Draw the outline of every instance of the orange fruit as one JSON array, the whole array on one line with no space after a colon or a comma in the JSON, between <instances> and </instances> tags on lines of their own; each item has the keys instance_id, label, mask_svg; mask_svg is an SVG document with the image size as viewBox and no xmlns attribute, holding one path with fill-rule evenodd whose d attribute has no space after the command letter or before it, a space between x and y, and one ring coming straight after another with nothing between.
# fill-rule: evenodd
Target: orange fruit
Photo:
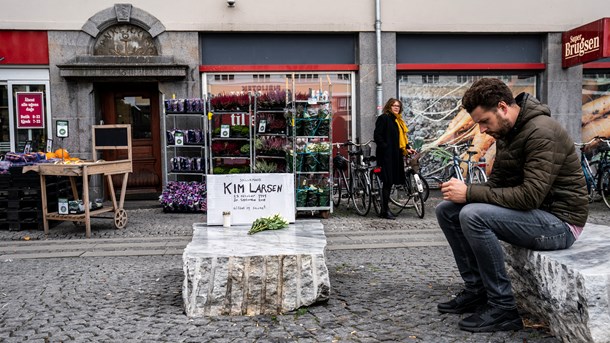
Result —
<instances>
[{"instance_id":1,"label":"orange fruit","mask_svg":"<svg viewBox=\"0 0 610 343\"><path fill-rule=\"evenodd\" d=\"M55 158L57 158L56 154L53 152L47 152L46 155L46 159L49 160Z\"/></svg>"},{"instance_id":2,"label":"orange fruit","mask_svg":"<svg viewBox=\"0 0 610 343\"><path fill-rule=\"evenodd\" d=\"M57 158L65 159L69 159L70 157L68 151L62 148L55 150L55 154Z\"/></svg>"}]
</instances>

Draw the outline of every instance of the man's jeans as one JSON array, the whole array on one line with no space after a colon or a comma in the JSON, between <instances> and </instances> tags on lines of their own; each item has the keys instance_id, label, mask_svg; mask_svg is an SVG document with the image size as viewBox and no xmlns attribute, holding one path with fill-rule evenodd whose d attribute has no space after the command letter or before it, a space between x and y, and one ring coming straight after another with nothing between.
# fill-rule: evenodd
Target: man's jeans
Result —
<instances>
[{"instance_id":1,"label":"man's jeans","mask_svg":"<svg viewBox=\"0 0 610 343\"><path fill-rule=\"evenodd\" d=\"M472 292L486 291L489 303L493 306L507 310L515 308L516 304L505 268L503 251L499 242L501 240L517 246L535 250L556 250L568 248L574 243L575 239L567 224L548 212L540 210L520 211L483 203L458 204L448 201L442 201L436 208L436 215L440 226L444 233L453 252L459 272L465 283L465 289Z\"/></svg>"}]
</instances>

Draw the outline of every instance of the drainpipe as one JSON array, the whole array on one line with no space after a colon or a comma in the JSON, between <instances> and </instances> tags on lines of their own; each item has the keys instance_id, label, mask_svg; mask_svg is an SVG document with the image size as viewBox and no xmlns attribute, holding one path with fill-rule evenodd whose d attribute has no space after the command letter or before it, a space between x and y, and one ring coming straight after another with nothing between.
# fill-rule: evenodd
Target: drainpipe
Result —
<instances>
[{"instance_id":1,"label":"drainpipe","mask_svg":"<svg viewBox=\"0 0 610 343\"><path fill-rule=\"evenodd\" d=\"M383 101L382 86L382 74L381 51L381 23L380 16L381 18L380 9L380 0L375 0L375 27L376 37L377 71L376 91L377 97L377 113L378 115L382 114Z\"/></svg>"}]
</instances>

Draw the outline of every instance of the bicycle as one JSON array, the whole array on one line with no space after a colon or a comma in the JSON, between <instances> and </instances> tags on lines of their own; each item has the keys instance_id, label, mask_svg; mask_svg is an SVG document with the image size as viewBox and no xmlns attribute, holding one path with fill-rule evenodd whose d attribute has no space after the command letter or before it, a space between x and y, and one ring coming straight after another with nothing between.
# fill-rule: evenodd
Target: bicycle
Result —
<instances>
[{"instance_id":1,"label":"bicycle","mask_svg":"<svg viewBox=\"0 0 610 343\"><path fill-rule=\"evenodd\" d=\"M458 145L448 144L438 145L442 148L451 148L452 152L452 160L448 166L448 173L446 172L446 178L436 180L439 182L445 182L452 178L456 178L468 184L484 183L487 182L487 177L485 170L486 163L484 158L481 158L477 161L472 160L472 156L479 153L476 151L467 150L468 159L462 159L459 152L461 148L469 148L473 146L468 143ZM466 163L465 176L464 171L461 166L462 163Z\"/></svg>"},{"instance_id":2,"label":"bicycle","mask_svg":"<svg viewBox=\"0 0 610 343\"><path fill-rule=\"evenodd\" d=\"M589 198L589 202L593 202L598 194L599 194L608 208L610 208L610 160L609 156L610 152L610 141L604 137L595 137L588 142L584 143L574 143L581 151L581 164L587 185L587 187ZM599 160L591 161L586 157L585 148L589 145L598 141L606 144L597 150L601 153ZM594 174L592 165L596 166Z\"/></svg>"},{"instance_id":3,"label":"bicycle","mask_svg":"<svg viewBox=\"0 0 610 343\"><path fill-rule=\"evenodd\" d=\"M365 158L361 147L369 145L372 141L360 144L349 141L345 143L336 143L338 151L333 159L333 203L335 207L339 206L343 197L346 196L348 200L348 209L350 199L357 213L362 216L366 216L370 210L371 202L370 197L371 193L370 188L370 180L368 172L368 164L371 158ZM348 151L349 160L340 154L339 147L357 147L356 151ZM342 194L344 190L346 194Z\"/></svg>"},{"instance_id":4,"label":"bicycle","mask_svg":"<svg viewBox=\"0 0 610 343\"><path fill-rule=\"evenodd\" d=\"M414 208L419 218L423 218L425 214L424 197L423 198L424 185L418 171L414 168L412 163L407 163L405 170L405 184L393 185L390 194L390 200L388 204L388 208L393 215L396 216L401 213L404 208ZM370 171L371 187L371 201L375 211L378 215L381 214L381 195L383 184L380 177L381 167L375 167ZM410 201L414 204L409 205Z\"/></svg>"}]
</instances>

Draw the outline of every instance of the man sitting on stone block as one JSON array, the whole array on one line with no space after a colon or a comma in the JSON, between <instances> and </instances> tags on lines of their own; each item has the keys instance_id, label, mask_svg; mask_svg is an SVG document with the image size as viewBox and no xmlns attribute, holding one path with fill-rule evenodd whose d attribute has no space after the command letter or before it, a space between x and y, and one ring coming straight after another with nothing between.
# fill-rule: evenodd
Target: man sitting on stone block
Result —
<instances>
[{"instance_id":1,"label":"man sitting on stone block","mask_svg":"<svg viewBox=\"0 0 610 343\"><path fill-rule=\"evenodd\" d=\"M467 185L454 178L441 185L444 200L436 207L436 216L452 250L460 274L465 284L464 289L451 301L438 304L440 313L475 313L459 321L460 329L473 332L490 332L522 329L522 324L505 266L503 253L499 240L518 246L534 250L556 250L569 248L579 236L588 216L588 202L586 184L573 141L563 127L551 117L549 108L527 93L521 93L514 99L508 86L498 79L484 78L475 82L463 97L462 104L483 133L487 133L496 139L496 157L488 183Z\"/></svg>"}]
</instances>

